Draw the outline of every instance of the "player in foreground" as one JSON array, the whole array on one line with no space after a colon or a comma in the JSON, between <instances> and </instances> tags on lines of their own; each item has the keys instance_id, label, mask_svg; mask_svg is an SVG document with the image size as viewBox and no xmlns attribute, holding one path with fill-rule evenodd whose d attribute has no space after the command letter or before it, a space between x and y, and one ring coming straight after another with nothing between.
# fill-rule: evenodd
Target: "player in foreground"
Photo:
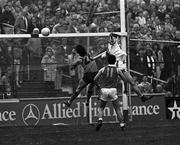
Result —
<instances>
[{"instance_id":1,"label":"player in foreground","mask_svg":"<svg viewBox=\"0 0 180 145\"><path fill-rule=\"evenodd\" d=\"M103 115L103 111L105 107L107 102L110 101L111 101L116 112L117 116L118 119L120 123L120 126L123 130L125 126L125 125L122 113L120 109L120 105L118 100L117 91L118 78L122 79L121 78L121 76L122 74L120 69L116 67L115 62L116 64L116 57L113 55L109 54L107 57L108 63L108 65L100 69L96 76L95 75L94 82L97 83L98 83L99 78L102 78L100 88L101 86L101 91L100 102L98 110L98 122L96 127L96 131L99 131L102 125L103 119L102 120Z\"/></svg>"},{"instance_id":2,"label":"player in foreground","mask_svg":"<svg viewBox=\"0 0 180 145\"><path fill-rule=\"evenodd\" d=\"M114 33L111 33L109 37L109 40L108 49L104 55L101 57L105 57L109 55L110 54L114 55L116 58L116 66L120 69L122 73L121 78L122 76L125 83L125 87L128 82L132 87L134 91L135 91L142 101L143 102L144 102L151 98L148 96L144 96L141 92L137 85L135 83L132 77L128 71L126 69L126 65L125 63L127 54L120 48L119 44L120 38L119 40L120 36Z\"/></svg>"},{"instance_id":3,"label":"player in foreground","mask_svg":"<svg viewBox=\"0 0 180 145\"><path fill-rule=\"evenodd\" d=\"M81 64L83 66L84 70L84 75L82 79L79 82L78 86L76 90L69 100L66 102L63 103L68 107L70 107L72 103L78 96L83 89L84 88L88 85L87 98L86 106L89 106L89 100L92 95L93 91L94 84L94 80L93 80L98 71L97 65L95 61L89 55L84 47L80 45L77 45L75 49L73 51L78 54L79 54L79 59L72 65L72 69L73 69L79 64Z\"/></svg>"}]
</instances>

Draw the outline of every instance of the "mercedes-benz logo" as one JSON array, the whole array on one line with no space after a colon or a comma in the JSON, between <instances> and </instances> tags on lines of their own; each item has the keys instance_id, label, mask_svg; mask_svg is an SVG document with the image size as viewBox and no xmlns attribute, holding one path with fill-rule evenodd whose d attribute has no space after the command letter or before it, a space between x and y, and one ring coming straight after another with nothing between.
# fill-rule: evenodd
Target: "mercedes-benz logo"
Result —
<instances>
[{"instance_id":1,"label":"mercedes-benz logo","mask_svg":"<svg viewBox=\"0 0 180 145\"><path fill-rule=\"evenodd\" d=\"M23 121L27 126L30 125L35 125L33 126L37 125L40 119L40 112L37 106L33 104L29 104L25 106L22 112L22 115Z\"/></svg>"}]
</instances>

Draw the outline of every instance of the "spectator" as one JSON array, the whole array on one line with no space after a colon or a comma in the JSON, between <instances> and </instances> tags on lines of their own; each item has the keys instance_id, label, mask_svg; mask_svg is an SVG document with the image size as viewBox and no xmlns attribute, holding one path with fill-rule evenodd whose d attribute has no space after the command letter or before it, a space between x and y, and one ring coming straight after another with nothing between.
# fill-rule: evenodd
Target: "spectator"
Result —
<instances>
[{"instance_id":1,"label":"spectator","mask_svg":"<svg viewBox=\"0 0 180 145\"><path fill-rule=\"evenodd\" d=\"M157 16L162 23L165 19L165 14L166 16L165 11L163 7L163 5L162 3L159 7L158 11L156 13Z\"/></svg>"},{"instance_id":2,"label":"spectator","mask_svg":"<svg viewBox=\"0 0 180 145\"><path fill-rule=\"evenodd\" d=\"M1 23L3 19L2 11L2 8L0 6L0 21ZM2 22L1 24L0 22L0 34L3 34L4 33L3 28Z\"/></svg>"},{"instance_id":3,"label":"spectator","mask_svg":"<svg viewBox=\"0 0 180 145\"><path fill-rule=\"evenodd\" d=\"M147 67L146 65L147 69L147 73L146 74L150 76L155 76L156 68L156 60L152 49L150 45L148 44L146 47L145 57L146 59L145 58L146 63Z\"/></svg>"},{"instance_id":4,"label":"spectator","mask_svg":"<svg viewBox=\"0 0 180 145\"><path fill-rule=\"evenodd\" d=\"M22 12L22 8L21 5L17 5L15 6L15 10L14 17L15 15L15 20L20 16Z\"/></svg>"},{"instance_id":5,"label":"spectator","mask_svg":"<svg viewBox=\"0 0 180 145\"><path fill-rule=\"evenodd\" d=\"M155 91L155 93L165 93L168 92L164 89L164 85L162 84L157 84Z\"/></svg>"},{"instance_id":6,"label":"spectator","mask_svg":"<svg viewBox=\"0 0 180 145\"><path fill-rule=\"evenodd\" d=\"M161 77L161 73L164 68L164 58L162 50L163 50L163 43L159 44L161 45L155 44L153 45L153 49L155 53L157 62L156 63L156 76L159 80Z\"/></svg>"},{"instance_id":7,"label":"spectator","mask_svg":"<svg viewBox=\"0 0 180 145\"><path fill-rule=\"evenodd\" d=\"M30 73L30 79L33 80L38 80L40 78L40 74L41 74L39 69L42 56L42 43L41 38L31 37L33 38L29 38L27 43L26 45L28 49L29 53ZM32 34L34 35L38 35L39 34L39 30L36 28L35 27Z\"/></svg>"},{"instance_id":8,"label":"spectator","mask_svg":"<svg viewBox=\"0 0 180 145\"><path fill-rule=\"evenodd\" d=\"M170 16L168 15L166 15L165 18L164 27L164 31L169 32L171 32L173 29L173 25L172 25L170 20L171 20Z\"/></svg>"},{"instance_id":9,"label":"spectator","mask_svg":"<svg viewBox=\"0 0 180 145\"><path fill-rule=\"evenodd\" d=\"M139 12L137 17L136 18L137 21L140 26L144 26L146 23L146 19L143 15L143 14L142 10L141 12Z\"/></svg>"},{"instance_id":10,"label":"spectator","mask_svg":"<svg viewBox=\"0 0 180 145\"><path fill-rule=\"evenodd\" d=\"M34 16L30 19L29 26L27 32L27 33L32 34L32 33L34 29L34 28L38 28L40 33L41 31L41 27L42 29L41 23L38 17L34 17Z\"/></svg>"},{"instance_id":11,"label":"spectator","mask_svg":"<svg viewBox=\"0 0 180 145\"><path fill-rule=\"evenodd\" d=\"M49 93L55 88L55 84L57 68L56 59L54 54L54 50L50 47L47 47L46 50L46 52L41 61L41 65L44 73L44 81L45 81L48 93ZM49 95L51 94L46 94Z\"/></svg>"},{"instance_id":12,"label":"spectator","mask_svg":"<svg viewBox=\"0 0 180 145\"><path fill-rule=\"evenodd\" d=\"M164 30L164 26L162 21L161 23L159 19L156 19L156 23L155 28L156 33L161 32L165 31Z\"/></svg>"},{"instance_id":13,"label":"spectator","mask_svg":"<svg viewBox=\"0 0 180 145\"><path fill-rule=\"evenodd\" d=\"M23 9L23 10L20 16L18 16L15 22L14 29L15 33L19 34L23 34L27 33L29 24L28 12L28 8L26 5Z\"/></svg>"},{"instance_id":14,"label":"spectator","mask_svg":"<svg viewBox=\"0 0 180 145\"><path fill-rule=\"evenodd\" d=\"M14 47L13 50L14 66L15 74L15 82L17 87L21 87L20 82L20 73L21 67L22 53L22 48L20 47L22 47L20 43L18 42L22 42L21 41L17 39L14 44L13 47Z\"/></svg>"},{"instance_id":15,"label":"spectator","mask_svg":"<svg viewBox=\"0 0 180 145\"><path fill-rule=\"evenodd\" d=\"M10 5L6 4L4 7L4 10L2 16L3 17L2 22L7 24L14 25L15 21L14 15L13 14L10 8Z\"/></svg>"},{"instance_id":16,"label":"spectator","mask_svg":"<svg viewBox=\"0 0 180 145\"><path fill-rule=\"evenodd\" d=\"M139 49L137 54L136 55L133 60L134 60L132 63L132 67L134 70L143 74L146 74L147 72L147 64L146 59L144 51L145 53L145 51L141 46L140 49ZM138 77L138 79L139 81L141 77Z\"/></svg>"},{"instance_id":17,"label":"spectator","mask_svg":"<svg viewBox=\"0 0 180 145\"><path fill-rule=\"evenodd\" d=\"M161 79L162 79L166 81L168 77L169 78L171 75L170 70L172 70L172 65L173 59L172 55L171 48L170 44L166 43L166 45L164 45L162 50L164 58L164 69L162 71L161 75Z\"/></svg>"},{"instance_id":18,"label":"spectator","mask_svg":"<svg viewBox=\"0 0 180 145\"><path fill-rule=\"evenodd\" d=\"M52 30L52 32L53 34L58 33L67 33L71 32L71 25L68 21L67 19L59 19L59 23L54 26Z\"/></svg>"},{"instance_id":19,"label":"spectator","mask_svg":"<svg viewBox=\"0 0 180 145\"><path fill-rule=\"evenodd\" d=\"M177 3L175 3L174 6L174 8L170 14L173 19L174 24L178 31L180 31L180 24L179 26L180 22L180 16L179 18L180 14L180 5Z\"/></svg>"},{"instance_id":20,"label":"spectator","mask_svg":"<svg viewBox=\"0 0 180 145\"><path fill-rule=\"evenodd\" d=\"M11 56L11 51L9 53L8 50L10 48L11 49L11 47L10 47L8 48L7 42L8 44L8 42L4 40L5 41L1 40L0 43L0 75L2 75L2 72L7 72L8 67L11 65L11 58L10 54Z\"/></svg>"},{"instance_id":21,"label":"spectator","mask_svg":"<svg viewBox=\"0 0 180 145\"><path fill-rule=\"evenodd\" d=\"M142 81L138 86L141 90L143 93L153 93L153 91L152 84L148 82L148 80L147 76L143 76Z\"/></svg>"},{"instance_id":22,"label":"spectator","mask_svg":"<svg viewBox=\"0 0 180 145\"><path fill-rule=\"evenodd\" d=\"M57 71L55 83L55 89L58 90L62 89L62 83L63 71L65 63L65 51L62 45L58 47L57 48L55 54L56 61L57 65Z\"/></svg>"},{"instance_id":23,"label":"spectator","mask_svg":"<svg viewBox=\"0 0 180 145\"><path fill-rule=\"evenodd\" d=\"M12 29L14 25L15 21L15 18L11 10L9 5L6 4L4 7L4 12L2 13L2 17L3 29L5 34L9 34L13 33L13 29Z\"/></svg>"},{"instance_id":24,"label":"spectator","mask_svg":"<svg viewBox=\"0 0 180 145\"><path fill-rule=\"evenodd\" d=\"M52 17L54 18L52 18L55 24L56 24L60 21L58 20L62 18L61 13L61 8L57 8L55 12L55 16Z\"/></svg>"},{"instance_id":25,"label":"spectator","mask_svg":"<svg viewBox=\"0 0 180 145\"><path fill-rule=\"evenodd\" d=\"M77 52L76 54L73 49L72 52L72 53L68 55L68 59L69 69L69 74L71 77L72 84L71 82L72 86L72 92L74 92L78 84L78 78L77 74L78 70L77 69L79 68L71 69L71 68L74 63L75 63L78 58Z\"/></svg>"},{"instance_id":26,"label":"spectator","mask_svg":"<svg viewBox=\"0 0 180 145\"><path fill-rule=\"evenodd\" d=\"M11 88L10 81L8 75L8 73L7 72L3 72L0 79L0 94L4 100L6 97L6 99L10 97L11 93Z\"/></svg>"},{"instance_id":27,"label":"spectator","mask_svg":"<svg viewBox=\"0 0 180 145\"><path fill-rule=\"evenodd\" d=\"M172 74L170 78L168 78L167 82L168 82L166 86L166 90L172 92L173 96L175 97L179 97L180 95L180 76L179 76L174 72L172 72Z\"/></svg>"}]
</instances>

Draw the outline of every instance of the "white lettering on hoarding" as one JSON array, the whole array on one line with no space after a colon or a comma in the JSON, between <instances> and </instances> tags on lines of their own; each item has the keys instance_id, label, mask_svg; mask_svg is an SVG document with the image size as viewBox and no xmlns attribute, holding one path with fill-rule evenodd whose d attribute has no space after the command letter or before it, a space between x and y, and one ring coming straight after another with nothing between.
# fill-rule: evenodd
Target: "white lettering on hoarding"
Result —
<instances>
[{"instance_id":1,"label":"white lettering on hoarding","mask_svg":"<svg viewBox=\"0 0 180 145\"><path fill-rule=\"evenodd\" d=\"M11 112L7 111L2 111L4 112L0 112L0 121L6 121L4 122L8 121L12 121L16 120L16 116L15 118L16 114L16 112L14 111L9 111Z\"/></svg>"},{"instance_id":2,"label":"white lettering on hoarding","mask_svg":"<svg viewBox=\"0 0 180 145\"><path fill-rule=\"evenodd\" d=\"M41 118L42 119L53 119L54 117L53 118L50 110L48 104L47 105L46 103L45 108L43 112L43 114Z\"/></svg>"},{"instance_id":3,"label":"white lettering on hoarding","mask_svg":"<svg viewBox=\"0 0 180 145\"><path fill-rule=\"evenodd\" d=\"M136 115L134 116L139 115L156 115L160 113L160 111L159 113L160 107L157 105L150 105L146 106L144 105L142 106L133 106L132 109L132 115Z\"/></svg>"},{"instance_id":4,"label":"white lettering on hoarding","mask_svg":"<svg viewBox=\"0 0 180 145\"><path fill-rule=\"evenodd\" d=\"M16 117L16 112L14 111L10 111L9 115L9 119L12 121L16 120L15 115Z\"/></svg>"},{"instance_id":5,"label":"white lettering on hoarding","mask_svg":"<svg viewBox=\"0 0 180 145\"><path fill-rule=\"evenodd\" d=\"M155 105L153 109L154 114L156 115L160 113L160 111L159 113L160 107L157 105Z\"/></svg>"},{"instance_id":6,"label":"white lettering on hoarding","mask_svg":"<svg viewBox=\"0 0 180 145\"><path fill-rule=\"evenodd\" d=\"M71 112L73 112L71 108L69 108L66 110L66 114L67 118L72 118L73 117L73 113Z\"/></svg>"},{"instance_id":7,"label":"white lettering on hoarding","mask_svg":"<svg viewBox=\"0 0 180 145\"><path fill-rule=\"evenodd\" d=\"M23 120L26 125L35 125L41 120L46 120L51 119L49 120L56 119L62 119L71 118L86 117L87 115L87 111L86 104L83 102L77 102L74 106L73 108L68 108L63 104L62 103L46 104L42 108L40 112L39 108L36 105L32 104L28 104L24 107L23 112ZM158 115L160 112L160 106L158 105L143 105L141 106L132 106L132 115L137 116L147 116ZM17 119L15 117L16 113L15 112L11 112L5 111L2 113L4 114L0 113L0 121L4 121L13 120ZM110 117L116 116L116 114L115 110L111 107L107 106L108 107L105 107L103 116ZM97 117L98 115L98 106L97 102L92 102L91 110L92 116L93 117ZM120 107L121 111L123 112L122 106Z\"/></svg>"},{"instance_id":8,"label":"white lettering on hoarding","mask_svg":"<svg viewBox=\"0 0 180 145\"><path fill-rule=\"evenodd\" d=\"M80 111L80 103L79 101L76 105L76 107L72 109L73 108L65 108L67 107L63 105L65 104L57 103L59 104L54 103L52 108L50 105L46 104L44 109L43 112L41 119L43 120L48 119L53 119L68 118L72 118L72 117L76 118L81 116Z\"/></svg>"}]
</instances>

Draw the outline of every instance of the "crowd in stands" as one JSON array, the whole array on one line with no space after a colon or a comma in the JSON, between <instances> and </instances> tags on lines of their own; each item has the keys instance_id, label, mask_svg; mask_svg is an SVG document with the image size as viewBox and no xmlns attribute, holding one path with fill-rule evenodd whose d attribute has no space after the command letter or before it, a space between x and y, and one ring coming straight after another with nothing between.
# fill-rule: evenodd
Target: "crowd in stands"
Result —
<instances>
[{"instance_id":1,"label":"crowd in stands","mask_svg":"<svg viewBox=\"0 0 180 145\"><path fill-rule=\"evenodd\" d=\"M120 23L119 0L38 0L1 0L0 5L0 33L5 34L18 34L33 33L34 28L38 28L40 32L42 28L47 27L51 30L51 33L73 33L96 32L119 32L121 28ZM127 30L129 33L130 42L129 44L131 69L146 75L147 76L152 76L162 80L170 82L166 87L168 91L172 91L171 86L175 84L175 83L180 84L179 76L180 76L180 60L180 49L176 43L167 43L135 41L135 39L177 41L179 40L177 33L180 29L180 1L164 0L139 0L138 2L135 0L129 0L127 3L127 9L126 13L128 19L127 23L128 25ZM0 57L2 65L9 65L6 63L11 63L11 58L14 64L23 64L26 60L25 56L27 52L24 48L24 46L28 48L28 52L35 63L36 62L41 62L46 60L47 55L46 51L52 48L55 53L53 56L65 55L66 57L66 63L71 55L72 45L70 48L67 43L74 45L78 44L79 39L74 39L73 42L67 42L67 38L60 40L54 40L53 42L30 38L28 41L17 41L1 40L0 48ZM97 45L95 48L93 42L92 47L92 53L97 52L95 49L102 47L102 48L106 47L105 39L98 39ZM165 92L160 88L165 88L163 84L157 83L155 87L149 90L151 92ZM147 77L137 77L138 82L143 82L138 85L142 86ZM19 86L20 77L16 76L16 85ZM61 78L62 74L61 70L55 69L54 70L58 71L59 79ZM13 46L14 48L12 53L15 57L10 56L9 52L11 52ZM65 60L61 59L55 62L64 63ZM61 88L61 82L58 82L57 88ZM5 72L6 68L1 67L1 72ZM17 73L21 68L15 67ZM81 73L81 68L77 71ZM174 81L171 80L175 77Z\"/></svg>"}]
</instances>

